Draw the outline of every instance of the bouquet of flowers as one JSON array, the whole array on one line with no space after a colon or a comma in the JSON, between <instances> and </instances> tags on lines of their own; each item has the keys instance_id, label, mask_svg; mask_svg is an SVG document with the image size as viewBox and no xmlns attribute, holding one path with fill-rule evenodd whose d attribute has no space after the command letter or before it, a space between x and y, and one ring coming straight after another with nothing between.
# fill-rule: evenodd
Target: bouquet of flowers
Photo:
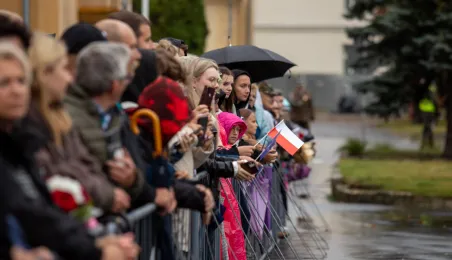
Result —
<instances>
[{"instance_id":1,"label":"bouquet of flowers","mask_svg":"<svg viewBox=\"0 0 452 260\"><path fill-rule=\"evenodd\" d=\"M101 227L97 221L94 207L90 197L82 185L77 180L67 177L55 175L47 179L46 183L51 195L53 202L61 209L85 224L88 229L92 231Z\"/></svg>"}]
</instances>

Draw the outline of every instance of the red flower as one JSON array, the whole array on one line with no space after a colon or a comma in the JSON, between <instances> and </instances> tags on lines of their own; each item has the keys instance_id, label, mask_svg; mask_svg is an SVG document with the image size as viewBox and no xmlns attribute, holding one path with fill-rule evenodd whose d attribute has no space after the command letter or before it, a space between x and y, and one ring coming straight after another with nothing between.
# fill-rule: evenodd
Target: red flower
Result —
<instances>
[{"instance_id":1,"label":"red flower","mask_svg":"<svg viewBox=\"0 0 452 260\"><path fill-rule=\"evenodd\" d=\"M51 194L53 202L60 208L64 210L65 212L69 212L77 208L78 208L77 204L73 196L69 193L64 192L56 190L51 193Z\"/></svg>"}]
</instances>

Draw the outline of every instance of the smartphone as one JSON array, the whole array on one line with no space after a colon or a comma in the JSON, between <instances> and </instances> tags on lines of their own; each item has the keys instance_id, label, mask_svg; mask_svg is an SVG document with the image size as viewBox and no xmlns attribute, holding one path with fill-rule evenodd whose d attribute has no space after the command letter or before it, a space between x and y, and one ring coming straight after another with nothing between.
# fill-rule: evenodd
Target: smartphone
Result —
<instances>
[{"instance_id":1,"label":"smartphone","mask_svg":"<svg viewBox=\"0 0 452 260\"><path fill-rule=\"evenodd\" d=\"M206 86L205 86L200 100L199 105L206 105L209 109L210 112L211 108L211 107L213 99L215 95L215 88L210 87Z\"/></svg>"},{"instance_id":2,"label":"smartphone","mask_svg":"<svg viewBox=\"0 0 452 260\"><path fill-rule=\"evenodd\" d=\"M210 113L213 99L215 95L215 89L211 87L205 85L204 89L203 93L202 93L199 105L205 105L208 107L209 111ZM201 125L201 126L204 131L207 127L208 123L208 117L203 117L198 120L198 124ZM204 143L204 136L200 136L198 144L198 146L202 146Z\"/></svg>"}]
</instances>

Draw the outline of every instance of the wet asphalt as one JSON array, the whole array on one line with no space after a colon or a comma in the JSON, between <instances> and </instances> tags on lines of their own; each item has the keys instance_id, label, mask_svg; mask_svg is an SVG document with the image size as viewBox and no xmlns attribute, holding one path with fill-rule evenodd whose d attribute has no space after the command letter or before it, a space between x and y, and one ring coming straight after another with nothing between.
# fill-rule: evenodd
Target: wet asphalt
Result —
<instances>
[{"instance_id":1,"label":"wet asphalt","mask_svg":"<svg viewBox=\"0 0 452 260\"><path fill-rule=\"evenodd\" d=\"M300 200L294 193L291 199L289 214L293 222L288 222L287 226L291 234L289 242L283 242L280 247L285 254L285 259L316 259L339 260L372 260L376 259L395 260L441 260L452 259L452 229L425 227L419 224L403 225L388 218L395 209L390 207L377 205L337 203L329 200L330 188L330 180L333 173L334 165L338 158L337 149L349 138L363 138L371 144L384 143L389 143L399 148L414 149L419 145L409 140L394 136L379 129L363 124L359 119L352 122L334 120L317 122L313 124L312 129L316 137L317 147L317 156L311 164L312 170L310 177L303 185L297 184L292 190L298 193L302 193L306 186L312 198ZM300 214L300 208L302 212L307 212L306 221L297 222ZM294 250L300 254L298 258L293 255ZM292 226L297 226L298 232ZM282 259L280 256L273 259Z\"/></svg>"}]
</instances>

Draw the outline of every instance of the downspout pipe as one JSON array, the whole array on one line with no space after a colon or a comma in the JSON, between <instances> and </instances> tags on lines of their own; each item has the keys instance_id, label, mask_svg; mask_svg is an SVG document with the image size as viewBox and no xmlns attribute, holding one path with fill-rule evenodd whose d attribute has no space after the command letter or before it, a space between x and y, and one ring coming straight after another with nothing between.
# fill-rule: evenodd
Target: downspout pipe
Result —
<instances>
[{"instance_id":1,"label":"downspout pipe","mask_svg":"<svg viewBox=\"0 0 452 260\"><path fill-rule=\"evenodd\" d=\"M22 0L22 4L23 20L25 25L30 26L30 0Z\"/></svg>"},{"instance_id":2,"label":"downspout pipe","mask_svg":"<svg viewBox=\"0 0 452 260\"><path fill-rule=\"evenodd\" d=\"M141 14L149 20L150 4L150 0L141 0Z\"/></svg>"}]
</instances>

